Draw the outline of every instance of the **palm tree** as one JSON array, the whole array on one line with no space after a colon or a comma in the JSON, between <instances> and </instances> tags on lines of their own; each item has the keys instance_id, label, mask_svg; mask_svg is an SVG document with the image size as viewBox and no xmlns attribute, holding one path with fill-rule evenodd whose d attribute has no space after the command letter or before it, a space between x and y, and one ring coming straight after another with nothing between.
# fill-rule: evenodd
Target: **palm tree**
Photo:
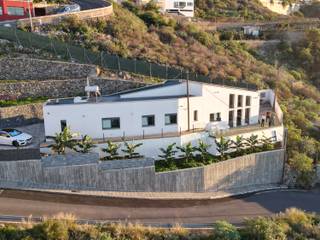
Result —
<instances>
[{"instance_id":1,"label":"palm tree","mask_svg":"<svg viewBox=\"0 0 320 240\"><path fill-rule=\"evenodd\" d=\"M95 145L93 143L92 138L87 135L83 136L85 137L82 137L81 141L77 142L76 146L78 147L74 149L76 150L75 151L82 153L89 153Z\"/></svg>"},{"instance_id":2,"label":"palm tree","mask_svg":"<svg viewBox=\"0 0 320 240\"><path fill-rule=\"evenodd\" d=\"M209 160L210 156L210 152L209 154L208 149L212 146L208 144L201 140L199 140L198 143L198 147L196 147L196 149L199 153L200 152L201 159L204 161Z\"/></svg>"},{"instance_id":3,"label":"palm tree","mask_svg":"<svg viewBox=\"0 0 320 240\"><path fill-rule=\"evenodd\" d=\"M51 146L52 150L58 153L59 154L65 154L66 148L68 148L74 150L74 149L76 145L76 140L73 139L73 135L69 127L66 127L62 132L58 133L56 133L56 135L54 139L55 143Z\"/></svg>"},{"instance_id":4,"label":"palm tree","mask_svg":"<svg viewBox=\"0 0 320 240\"><path fill-rule=\"evenodd\" d=\"M174 149L174 148L176 144L177 143L175 143L168 145L167 148L163 149L165 148L160 148L160 151L163 153L159 155L158 156L164 160L165 160L169 163L172 163L174 159L174 157L177 151L175 150Z\"/></svg>"},{"instance_id":5,"label":"palm tree","mask_svg":"<svg viewBox=\"0 0 320 240\"><path fill-rule=\"evenodd\" d=\"M193 154L195 151L196 150L195 147L194 148L190 142L184 146L177 146L176 148L181 151L182 155L179 156L183 158L187 161L187 162L195 157L194 156Z\"/></svg>"},{"instance_id":6,"label":"palm tree","mask_svg":"<svg viewBox=\"0 0 320 240\"><path fill-rule=\"evenodd\" d=\"M243 150L243 149L245 146L244 138L241 136L237 136L235 140L232 140L232 145L231 147L233 150L234 148L237 154L241 154Z\"/></svg>"},{"instance_id":7,"label":"palm tree","mask_svg":"<svg viewBox=\"0 0 320 240\"><path fill-rule=\"evenodd\" d=\"M258 135L254 135L252 134L249 138L245 139L246 143L246 144L248 147L250 153L254 153L256 150L257 146L260 142L259 143Z\"/></svg>"},{"instance_id":8,"label":"palm tree","mask_svg":"<svg viewBox=\"0 0 320 240\"><path fill-rule=\"evenodd\" d=\"M136 144L132 143L129 143L125 141L124 142L125 149L121 149L121 151L127 154L126 156L129 158L134 158L140 156L140 154L136 152L135 152L137 148L141 146L142 145L144 144L140 143Z\"/></svg>"},{"instance_id":9,"label":"palm tree","mask_svg":"<svg viewBox=\"0 0 320 240\"><path fill-rule=\"evenodd\" d=\"M230 148L231 144L231 140L230 139L226 139L226 138L222 136L219 142L216 138L215 141L215 143L217 147L216 148L220 155L221 159L221 160L225 160L226 156L226 154Z\"/></svg>"},{"instance_id":10,"label":"palm tree","mask_svg":"<svg viewBox=\"0 0 320 240\"><path fill-rule=\"evenodd\" d=\"M106 159L110 159L111 160L117 158L119 155L118 151L120 147L120 144L118 144L114 143L109 140L107 142L107 146L106 148L102 148L102 151L108 154L106 157Z\"/></svg>"},{"instance_id":11,"label":"palm tree","mask_svg":"<svg viewBox=\"0 0 320 240\"><path fill-rule=\"evenodd\" d=\"M263 151L266 151L274 149L274 146L272 142L272 137L269 137L269 138L264 135L263 136L260 140L261 144L262 142L262 147Z\"/></svg>"}]
</instances>

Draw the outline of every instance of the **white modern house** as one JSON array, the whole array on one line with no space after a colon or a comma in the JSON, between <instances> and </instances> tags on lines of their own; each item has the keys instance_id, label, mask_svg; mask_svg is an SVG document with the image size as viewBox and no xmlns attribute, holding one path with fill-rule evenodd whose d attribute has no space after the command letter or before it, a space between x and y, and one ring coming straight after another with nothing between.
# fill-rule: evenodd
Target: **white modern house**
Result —
<instances>
[{"instance_id":1,"label":"white modern house","mask_svg":"<svg viewBox=\"0 0 320 240\"><path fill-rule=\"evenodd\" d=\"M169 80L162 84L152 85L107 96L83 97L49 100L45 103L43 111L44 115L45 133L47 137L53 136L67 126L74 132L84 135L88 135L95 139L105 140L109 139L120 142L122 137L138 140L143 143L143 153L149 156L156 155L159 148L164 147L173 142L182 145L188 142L196 142L200 139L208 140L208 135L219 136L223 135L234 139L238 134L246 137L252 134L262 136L271 137L276 141L282 141L283 137L282 112L275 98L274 92L270 90L257 91L244 88L181 80ZM266 123L262 128L261 124L262 116L269 117L271 124Z\"/></svg>"},{"instance_id":2,"label":"white modern house","mask_svg":"<svg viewBox=\"0 0 320 240\"><path fill-rule=\"evenodd\" d=\"M157 0L157 3L160 8L162 12L167 13L171 13L176 14L187 17L194 17L194 0Z\"/></svg>"}]
</instances>

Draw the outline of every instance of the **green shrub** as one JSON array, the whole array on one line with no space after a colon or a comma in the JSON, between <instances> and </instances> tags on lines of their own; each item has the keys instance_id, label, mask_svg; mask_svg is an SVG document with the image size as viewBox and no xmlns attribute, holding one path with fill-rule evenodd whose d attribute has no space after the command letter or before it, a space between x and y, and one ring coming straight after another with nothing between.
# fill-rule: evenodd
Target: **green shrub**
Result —
<instances>
[{"instance_id":1,"label":"green shrub","mask_svg":"<svg viewBox=\"0 0 320 240\"><path fill-rule=\"evenodd\" d=\"M241 236L236 227L229 223L224 221L217 221L214 225L214 229L213 236L215 240L240 240Z\"/></svg>"},{"instance_id":2,"label":"green shrub","mask_svg":"<svg viewBox=\"0 0 320 240\"><path fill-rule=\"evenodd\" d=\"M286 235L284 231L285 230L281 228L281 226L271 219L259 217L259 218L246 221L244 229L242 231L242 236L244 239L257 240L286 240Z\"/></svg>"}]
</instances>

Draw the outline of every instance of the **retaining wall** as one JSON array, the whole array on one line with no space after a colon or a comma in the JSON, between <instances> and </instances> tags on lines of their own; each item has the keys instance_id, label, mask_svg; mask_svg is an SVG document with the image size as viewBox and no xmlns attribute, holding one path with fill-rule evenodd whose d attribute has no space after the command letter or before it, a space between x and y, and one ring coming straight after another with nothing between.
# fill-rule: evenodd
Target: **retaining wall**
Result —
<instances>
[{"instance_id":1,"label":"retaining wall","mask_svg":"<svg viewBox=\"0 0 320 240\"><path fill-rule=\"evenodd\" d=\"M113 13L113 8L112 3L106 2L106 6L104 7L85 10L79 11L81 12L66 13L50 15L47 16L35 17L32 18L33 25L38 26L38 25L49 24L56 24L60 22L64 19L70 17L75 17L81 20L82 20L106 17L111 16ZM18 26L19 25L29 25L30 23L29 19L21 19L17 21Z\"/></svg>"},{"instance_id":2,"label":"retaining wall","mask_svg":"<svg viewBox=\"0 0 320 240\"><path fill-rule=\"evenodd\" d=\"M7 185L14 184L23 187L30 187L60 189L97 190L129 192L205 192L228 191L235 189L267 185L281 183L284 158L284 150L275 150L275 151L253 154L202 167L166 172L156 173L153 160L149 159L124 160L99 162L97 154L93 153L81 156L75 155L70 155L66 158L60 157L50 158L34 161L0 161L0 184L3 188Z\"/></svg>"},{"instance_id":3,"label":"retaining wall","mask_svg":"<svg viewBox=\"0 0 320 240\"><path fill-rule=\"evenodd\" d=\"M15 127L30 124L41 122L43 119L43 104L41 103L34 103L36 104L17 105L19 106L6 107L0 108L0 128L11 127Z\"/></svg>"},{"instance_id":4,"label":"retaining wall","mask_svg":"<svg viewBox=\"0 0 320 240\"><path fill-rule=\"evenodd\" d=\"M71 63L59 61L52 61L36 59L24 58L0 58L0 84L2 80L39 80L62 79L72 79L85 78L88 76L96 75L99 71L96 66L87 64L83 64Z\"/></svg>"},{"instance_id":5,"label":"retaining wall","mask_svg":"<svg viewBox=\"0 0 320 240\"><path fill-rule=\"evenodd\" d=\"M40 97L57 98L72 97L80 95L85 95L84 89L87 84L86 77L81 79L56 80L36 81L19 81L3 83L2 84L0 79L0 99L2 94L1 93L5 93L4 97L21 99L31 97ZM94 79L90 79L90 84L99 86L103 95L117 92L135 88L145 86L146 84L138 82L122 80L113 80L97 78L92 78Z\"/></svg>"}]
</instances>

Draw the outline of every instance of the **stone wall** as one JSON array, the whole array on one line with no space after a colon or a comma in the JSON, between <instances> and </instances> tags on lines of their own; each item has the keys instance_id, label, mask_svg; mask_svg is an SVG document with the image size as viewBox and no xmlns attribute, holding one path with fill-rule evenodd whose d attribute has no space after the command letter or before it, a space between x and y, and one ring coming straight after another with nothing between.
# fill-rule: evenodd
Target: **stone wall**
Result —
<instances>
[{"instance_id":1,"label":"stone wall","mask_svg":"<svg viewBox=\"0 0 320 240\"><path fill-rule=\"evenodd\" d=\"M91 76L96 75L99 71L96 66L92 65L80 64L64 62L25 58L0 58L0 80L37 80L60 79L70 79L85 78L90 75Z\"/></svg>"},{"instance_id":2,"label":"stone wall","mask_svg":"<svg viewBox=\"0 0 320 240\"><path fill-rule=\"evenodd\" d=\"M15 127L30 124L41 122L43 119L43 104L41 103L34 103L36 104L31 104L21 105L9 107L0 108L0 128L11 127Z\"/></svg>"},{"instance_id":3,"label":"stone wall","mask_svg":"<svg viewBox=\"0 0 320 240\"><path fill-rule=\"evenodd\" d=\"M149 159L124 160L99 162L97 153L94 153L80 156L76 154L65 157L62 156L46 158L38 161L0 161L0 181L1 187L14 184L23 187L49 188L56 189L100 190L128 192L132 191L139 192L202 192L230 191L237 189L281 183L284 158L284 150L275 150L275 151L253 154L202 167L166 172L156 173L153 160Z\"/></svg>"},{"instance_id":4,"label":"stone wall","mask_svg":"<svg viewBox=\"0 0 320 240\"><path fill-rule=\"evenodd\" d=\"M79 95L84 95L84 89L87 84L86 77L81 79L57 80L35 81L18 81L2 83L0 82L0 96L1 98L1 93L5 93L5 96L9 98L12 97L16 98L21 99L29 97L43 97L54 98L71 97ZM99 86L102 94L109 94L134 88L145 86L144 83L122 80L111 80L99 78L90 79L90 84Z\"/></svg>"}]
</instances>

